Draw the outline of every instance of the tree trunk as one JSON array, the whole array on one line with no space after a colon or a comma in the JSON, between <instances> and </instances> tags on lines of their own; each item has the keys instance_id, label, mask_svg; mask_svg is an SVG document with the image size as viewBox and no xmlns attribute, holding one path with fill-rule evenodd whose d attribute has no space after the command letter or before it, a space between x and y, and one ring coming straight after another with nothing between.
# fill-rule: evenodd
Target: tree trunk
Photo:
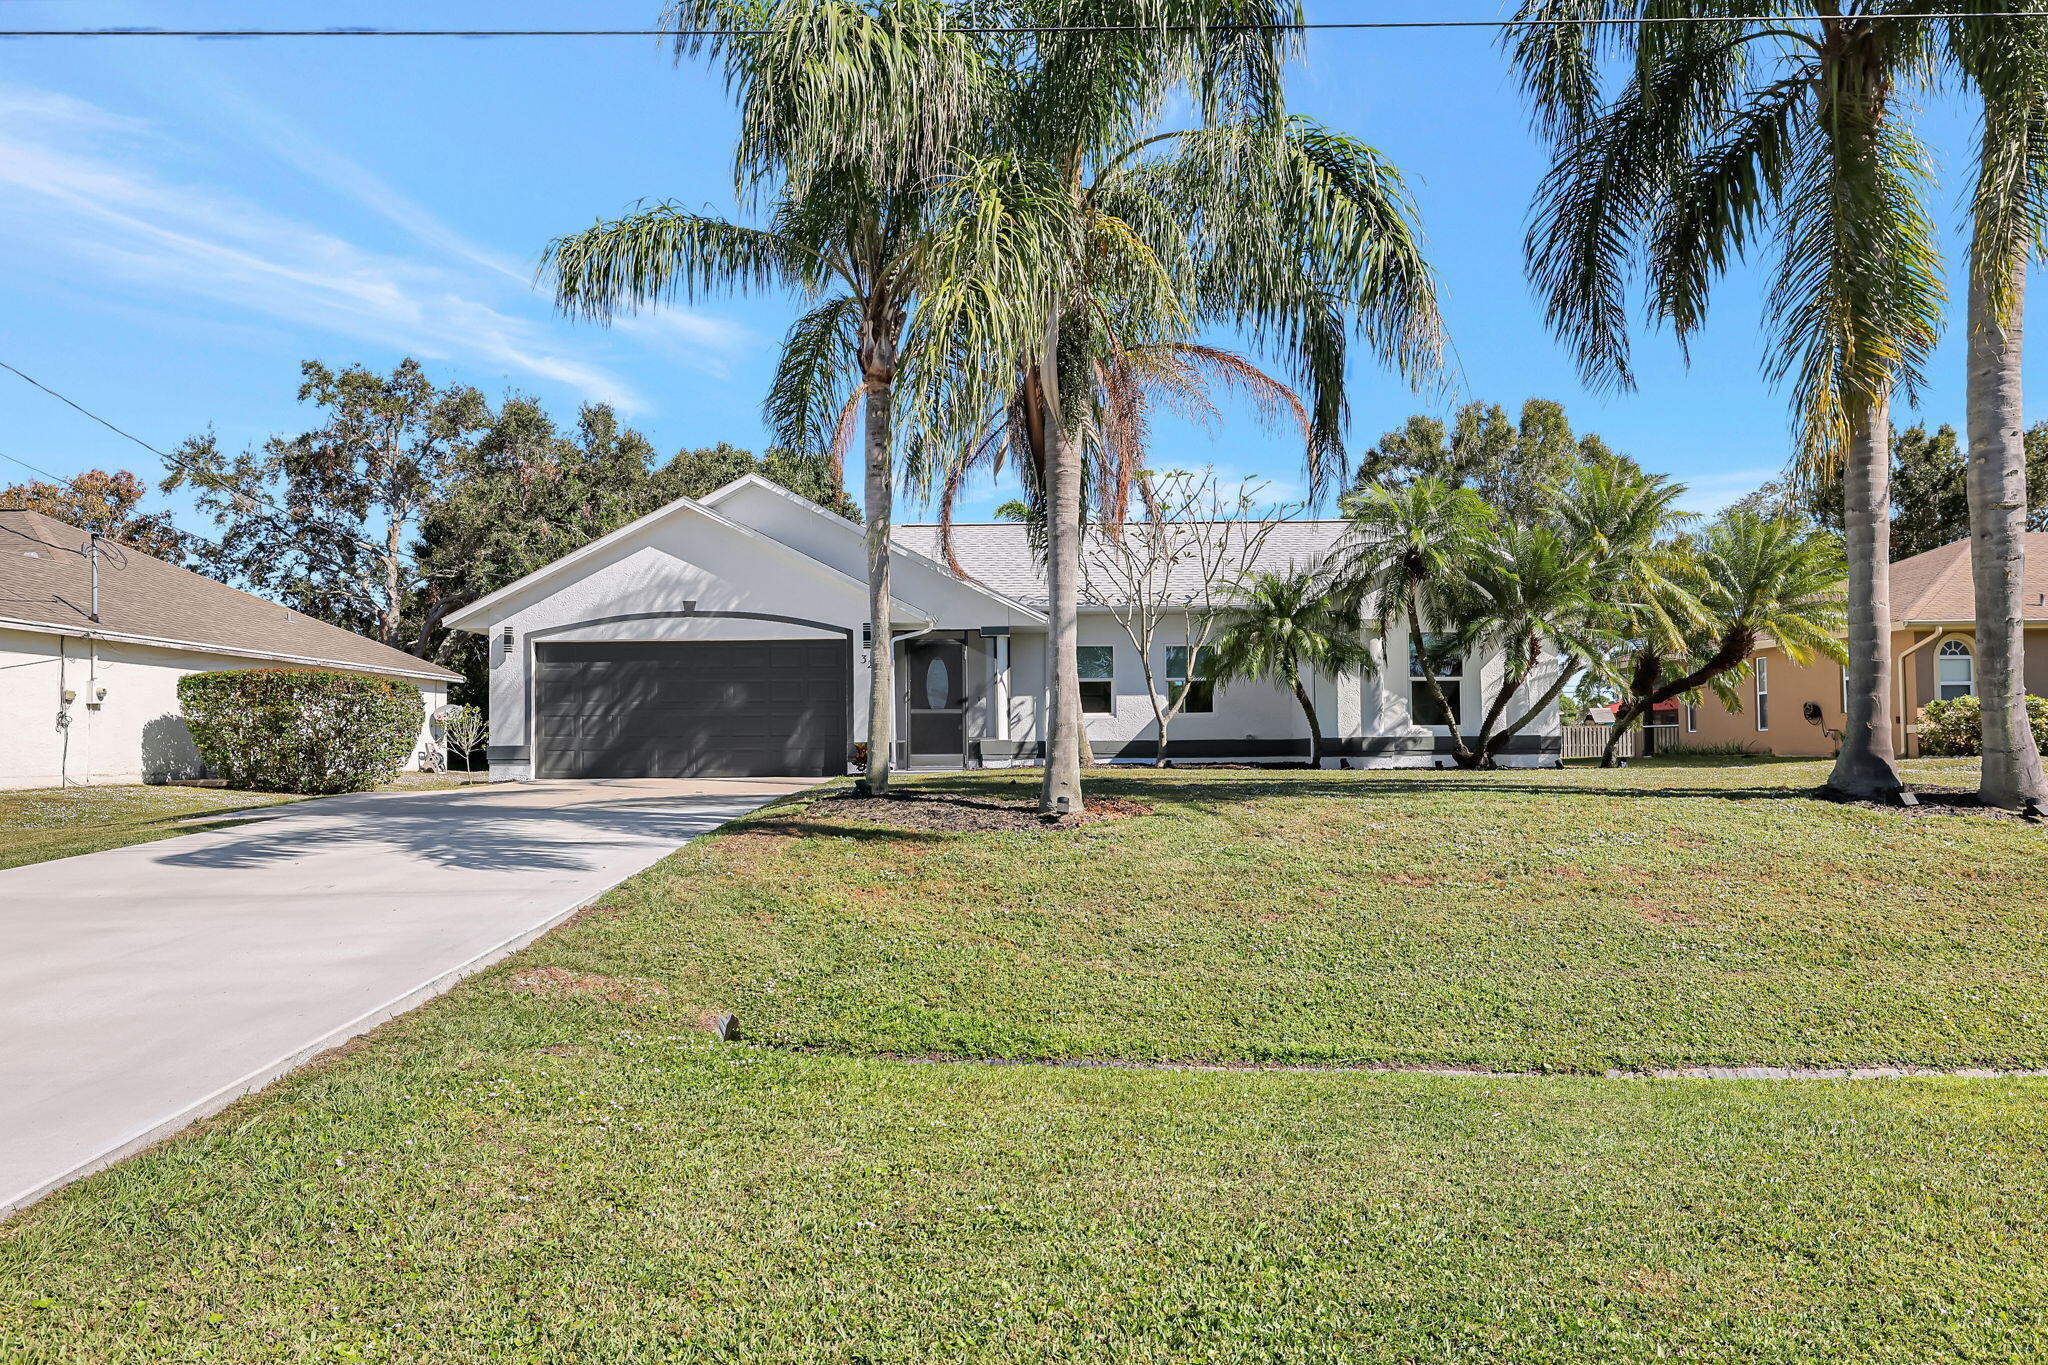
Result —
<instances>
[{"instance_id":1,"label":"tree trunk","mask_svg":"<svg viewBox=\"0 0 2048 1365\"><path fill-rule=\"evenodd\" d=\"M1469 750L1465 744L1459 723L1457 709L1453 707L1438 678L1435 662L1429 657L1417 602L1411 586L1409 606L1409 628L1415 642L1416 655L1431 693L1445 717L1454 756L1462 766L1469 766Z\"/></svg>"},{"instance_id":2,"label":"tree trunk","mask_svg":"<svg viewBox=\"0 0 2048 1365\"><path fill-rule=\"evenodd\" d=\"M1043 814L1078 813L1084 809L1081 775L1083 717L1080 702L1077 653L1081 520L1081 472L1074 447L1065 440L1057 374L1058 322L1048 328L1040 364L1045 411L1047 539L1048 557L1050 679L1047 753L1040 802Z\"/></svg>"},{"instance_id":3,"label":"tree trunk","mask_svg":"<svg viewBox=\"0 0 2048 1365\"><path fill-rule=\"evenodd\" d=\"M869 612L871 624L869 721L866 779L872 792L882 795L888 791L893 763L895 700L891 606L892 593L891 546L893 487L892 431L894 350L893 338L883 337L874 342L869 367L870 376L865 401L865 467L864 527L869 588Z\"/></svg>"},{"instance_id":4,"label":"tree trunk","mask_svg":"<svg viewBox=\"0 0 2048 1365\"><path fill-rule=\"evenodd\" d=\"M1973 254L1968 327L1968 490L1976 629L1976 685L1981 704L1982 758L1979 798L1985 804L2016 810L2029 800L2048 804L2048 783L2026 709L2023 586L2028 493L2021 399L2022 318L2026 265L2024 258L2013 262L1982 261ZM2011 313L2003 322L1997 317L1989 271L2010 270Z\"/></svg>"},{"instance_id":5,"label":"tree trunk","mask_svg":"<svg viewBox=\"0 0 2048 1365\"><path fill-rule=\"evenodd\" d=\"M1576 663L1567 667L1561 659L1559 673L1550 687L1519 717L1501 727L1493 736L1490 748L1481 753L1482 766L1495 766L1496 754L1539 715L1559 698L1570 683L1582 670L1582 666Z\"/></svg>"},{"instance_id":6,"label":"tree trunk","mask_svg":"<svg viewBox=\"0 0 2048 1365\"><path fill-rule=\"evenodd\" d=\"M1889 580L1890 526L1888 401L1875 399L1853 422L1844 473L1845 524L1848 571L1848 705L1842 747L1827 786L1851 799L1884 799L1904 788L1896 766L1892 726L1892 673Z\"/></svg>"},{"instance_id":7,"label":"tree trunk","mask_svg":"<svg viewBox=\"0 0 2048 1365\"><path fill-rule=\"evenodd\" d=\"M1310 694L1299 675L1297 674L1290 679L1295 696L1305 715L1309 732L1308 766L1312 769L1319 769L1321 764L1323 743L1318 716Z\"/></svg>"},{"instance_id":8,"label":"tree trunk","mask_svg":"<svg viewBox=\"0 0 2048 1365\"><path fill-rule=\"evenodd\" d=\"M1511 698L1526 682L1540 662L1540 638L1531 635L1523 645L1523 655L1518 672L1508 670L1509 650L1503 649L1503 674L1502 683L1484 715L1474 746L1470 766L1477 768L1493 768L1494 733Z\"/></svg>"}]
</instances>

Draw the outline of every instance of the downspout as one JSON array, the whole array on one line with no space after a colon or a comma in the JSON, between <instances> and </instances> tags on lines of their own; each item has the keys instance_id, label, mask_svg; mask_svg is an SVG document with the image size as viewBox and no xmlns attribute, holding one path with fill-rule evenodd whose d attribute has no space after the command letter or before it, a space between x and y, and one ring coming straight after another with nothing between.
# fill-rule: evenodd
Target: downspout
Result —
<instances>
[{"instance_id":1,"label":"downspout","mask_svg":"<svg viewBox=\"0 0 2048 1365\"><path fill-rule=\"evenodd\" d=\"M1901 758L1909 757L1907 750L1912 738L1908 730L1909 718L1907 709L1906 662L1914 653L1939 638L1944 631L1938 626L1894 657L1897 716L1896 725L1898 730L1896 753Z\"/></svg>"}]
</instances>

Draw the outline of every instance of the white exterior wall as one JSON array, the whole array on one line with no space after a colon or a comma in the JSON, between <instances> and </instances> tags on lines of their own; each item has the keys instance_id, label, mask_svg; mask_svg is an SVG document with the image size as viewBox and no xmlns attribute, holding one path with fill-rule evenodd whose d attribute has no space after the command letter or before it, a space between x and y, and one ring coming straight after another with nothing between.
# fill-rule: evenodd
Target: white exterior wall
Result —
<instances>
[{"instance_id":1,"label":"white exterior wall","mask_svg":"<svg viewBox=\"0 0 2048 1365\"><path fill-rule=\"evenodd\" d=\"M203 775L203 766L178 711L177 681L195 672L268 667L254 658L0 628L0 788L20 789L72 785L105 785L192 779ZM446 684L421 680L422 714L420 737L407 768L416 768L420 747L433 742L429 714L445 700ZM61 697L67 687L77 694L68 708ZM94 702L101 687L106 697Z\"/></svg>"},{"instance_id":2,"label":"white exterior wall","mask_svg":"<svg viewBox=\"0 0 2048 1365\"><path fill-rule=\"evenodd\" d=\"M525 780L534 772L529 689L536 644L596 640L762 639L845 639L854 658L855 736L865 735L866 670L858 655L859 635L867 614L863 587L820 572L707 518L676 518L581 564L572 575L503 602L490 617L490 739L492 780ZM697 613L742 612L795 618L820 625L685 614L692 602ZM504 635L508 626L513 636L509 653Z\"/></svg>"}]
</instances>

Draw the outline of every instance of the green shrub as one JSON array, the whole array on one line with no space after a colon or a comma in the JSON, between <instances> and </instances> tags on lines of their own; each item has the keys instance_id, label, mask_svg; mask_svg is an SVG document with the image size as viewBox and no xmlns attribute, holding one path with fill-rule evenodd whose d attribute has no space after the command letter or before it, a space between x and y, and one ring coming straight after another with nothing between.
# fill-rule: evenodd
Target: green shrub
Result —
<instances>
[{"instance_id":1,"label":"green shrub","mask_svg":"<svg viewBox=\"0 0 2048 1365\"><path fill-rule=\"evenodd\" d=\"M259 669L195 673L177 684L182 712L200 756L234 788L309 794L361 791L390 780L409 757L424 716L418 689L400 680L336 672Z\"/></svg>"},{"instance_id":2,"label":"green shrub","mask_svg":"<svg viewBox=\"0 0 2048 1365\"><path fill-rule=\"evenodd\" d=\"M1920 751L1931 756L1973 756L1981 754L1981 711L1979 699L1973 694L1930 702L1921 711ZM2025 700L2036 745L2048 751L2048 699L2029 694Z\"/></svg>"},{"instance_id":3,"label":"green shrub","mask_svg":"<svg viewBox=\"0 0 2048 1365\"><path fill-rule=\"evenodd\" d=\"M1700 743L1674 742L1659 742L1654 756L1660 758L1766 757L1766 751L1738 741Z\"/></svg>"}]
</instances>

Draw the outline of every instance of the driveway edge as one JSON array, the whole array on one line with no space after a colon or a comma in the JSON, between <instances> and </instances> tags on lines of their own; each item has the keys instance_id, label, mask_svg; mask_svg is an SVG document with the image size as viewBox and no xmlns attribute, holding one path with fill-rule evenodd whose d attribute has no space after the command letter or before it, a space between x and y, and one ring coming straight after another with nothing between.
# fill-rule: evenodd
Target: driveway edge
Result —
<instances>
[{"instance_id":1,"label":"driveway edge","mask_svg":"<svg viewBox=\"0 0 2048 1365\"><path fill-rule=\"evenodd\" d=\"M566 908L550 913L543 921L514 934L462 964L328 1032L325 1036L253 1071L48 1180L0 1200L0 1220L4 1220L68 1184L139 1153L309 1063L312 1059L436 998L464 980L525 948L635 875L637 871L612 882Z\"/></svg>"}]
</instances>

